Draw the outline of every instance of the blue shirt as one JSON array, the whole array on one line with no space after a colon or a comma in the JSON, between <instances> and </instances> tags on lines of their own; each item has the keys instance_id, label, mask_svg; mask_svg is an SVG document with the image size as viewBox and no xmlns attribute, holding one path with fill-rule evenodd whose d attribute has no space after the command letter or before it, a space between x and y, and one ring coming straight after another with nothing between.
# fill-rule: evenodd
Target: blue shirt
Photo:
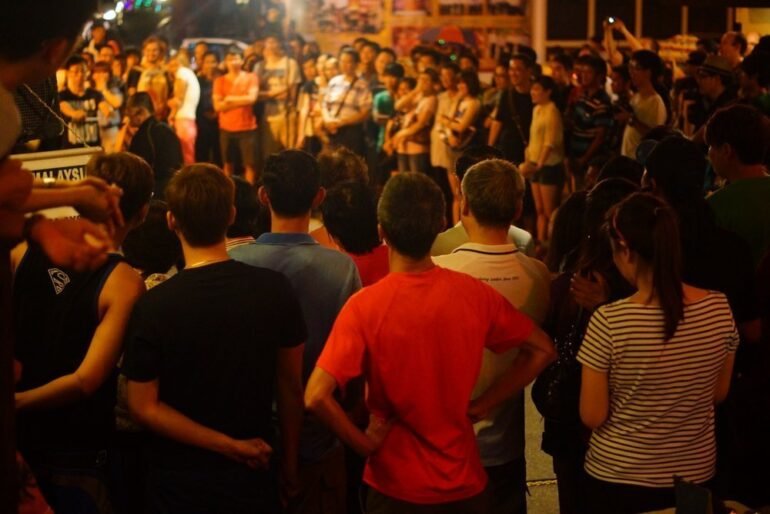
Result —
<instances>
[{"instance_id":1,"label":"blue shirt","mask_svg":"<svg viewBox=\"0 0 770 514\"><path fill-rule=\"evenodd\" d=\"M308 334L303 357L303 382L306 383L314 367L339 312L350 296L361 288L359 273L352 259L341 252L322 247L306 233L265 233L254 242L236 247L229 251L229 255L234 259L250 265L266 268L283 273L289 279L300 302ZM337 443L335 437L315 419L306 415L300 443L300 456L306 461L317 461Z\"/></svg>"}]
</instances>

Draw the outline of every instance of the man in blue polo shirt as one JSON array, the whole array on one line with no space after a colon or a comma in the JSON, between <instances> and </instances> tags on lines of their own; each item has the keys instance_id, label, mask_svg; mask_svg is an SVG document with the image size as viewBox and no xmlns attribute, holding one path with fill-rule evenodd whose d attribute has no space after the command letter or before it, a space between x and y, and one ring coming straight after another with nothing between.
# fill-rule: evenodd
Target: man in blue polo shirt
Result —
<instances>
[{"instance_id":1,"label":"man in blue polo shirt","mask_svg":"<svg viewBox=\"0 0 770 514\"><path fill-rule=\"evenodd\" d=\"M262 235L254 242L230 250L230 256L234 259L248 264L281 272L287 276L299 298L308 332L303 361L303 382L307 382L339 312L349 297L362 287L358 272L353 260L341 252L322 247L308 235L311 210L323 201L326 192L320 186L320 173L316 161L310 154L296 150L286 150L268 157L262 175L263 185L259 190L259 198L271 211L271 232ZM343 448L332 434L313 416L305 416L300 442L299 496L296 500L301 512L321 513L345 513L345 469Z\"/></svg>"}]
</instances>

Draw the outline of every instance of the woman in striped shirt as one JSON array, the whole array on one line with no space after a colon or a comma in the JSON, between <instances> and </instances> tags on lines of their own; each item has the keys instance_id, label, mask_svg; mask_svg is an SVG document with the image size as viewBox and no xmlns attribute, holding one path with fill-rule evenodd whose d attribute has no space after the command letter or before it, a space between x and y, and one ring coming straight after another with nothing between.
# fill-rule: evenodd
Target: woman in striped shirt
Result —
<instances>
[{"instance_id":1,"label":"woman in striped shirt","mask_svg":"<svg viewBox=\"0 0 770 514\"><path fill-rule=\"evenodd\" d=\"M616 514L645 512L674 506L674 476L699 484L708 484L715 472L714 404L723 400L728 393L738 336L729 306L723 294L700 289L682 283L680 241L675 212L661 200L649 194L637 193L620 202L608 215L607 227L617 268L637 290L631 297L599 307L592 317L578 356L583 366L580 411L583 423L593 430L585 463L588 476L587 493L591 512Z\"/></svg>"}]
</instances>

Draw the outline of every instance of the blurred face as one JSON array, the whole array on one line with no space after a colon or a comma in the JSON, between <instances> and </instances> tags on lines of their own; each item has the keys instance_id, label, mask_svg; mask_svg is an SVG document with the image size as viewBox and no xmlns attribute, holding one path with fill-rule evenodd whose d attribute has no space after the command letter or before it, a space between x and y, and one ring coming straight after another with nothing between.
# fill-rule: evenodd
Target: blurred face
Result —
<instances>
[{"instance_id":1,"label":"blurred face","mask_svg":"<svg viewBox=\"0 0 770 514\"><path fill-rule=\"evenodd\" d=\"M530 73L524 62L518 59L514 59L510 61L509 70L509 76L511 84L515 87L524 87L529 83L530 77Z\"/></svg>"},{"instance_id":2,"label":"blurred face","mask_svg":"<svg viewBox=\"0 0 770 514\"><path fill-rule=\"evenodd\" d=\"M578 74L581 86L591 88L598 86L598 75L594 69L590 66L586 65L582 65L578 67Z\"/></svg>"},{"instance_id":3,"label":"blurred face","mask_svg":"<svg viewBox=\"0 0 770 514\"><path fill-rule=\"evenodd\" d=\"M457 78L456 74L453 70L446 68L442 68L440 71L440 75L441 85L446 89L454 90L457 86Z\"/></svg>"},{"instance_id":4,"label":"blurred face","mask_svg":"<svg viewBox=\"0 0 770 514\"><path fill-rule=\"evenodd\" d=\"M397 91L397 96L401 97L407 94L411 91L410 86L408 82L404 80L402 80L399 84Z\"/></svg>"},{"instance_id":5,"label":"blurred face","mask_svg":"<svg viewBox=\"0 0 770 514\"><path fill-rule=\"evenodd\" d=\"M371 65L377 57L375 49L369 46L365 46L360 50L361 63L367 66Z\"/></svg>"},{"instance_id":6,"label":"blurred face","mask_svg":"<svg viewBox=\"0 0 770 514\"><path fill-rule=\"evenodd\" d=\"M494 81L496 89L504 89L508 87L510 83L507 69L503 66L496 66L494 74Z\"/></svg>"},{"instance_id":7,"label":"blurred face","mask_svg":"<svg viewBox=\"0 0 770 514\"><path fill-rule=\"evenodd\" d=\"M139 57L133 54L129 54L126 58L126 63L127 69L130 69L136 67L139 63Z\"/></svg>"},{"instance_id":8,"label":"blurred face","mask_svg":"<svg viewBox=\"0 0 770 514\"><path fill-rule=\"evenodd\" d=\"M281 49L280 44L277 38L272 37L268 37L265 41L265 52L275 55L281 53Z\"/></svg>"},{"instance_id":9,"label":"blurred face","mask_svg":"<svg viewBox=\"0 0 770 514\"><path fill-rule=\"evenodd\" d=\"M399 82L399 78L391 75L384 75L382 79L384 85L388 90L392 91L396 89Z\"/></svg>"},{"instance_id":10,"label":"blurred face","mask_svg":"<svg viewBox=\"0 0 770 514\"><path fill-rule=\"evenodd\" d=\"M144 46L143 52L143 56L146 61L150 64L158 64L161 58L161 53L160 44L153 42L151 42Z\"/></svg>"},{"instance_id":11,"label":"blurred face","mask_svg":"<svg viewBox=\"0 0 770 514\"><path fill-rule=\"evenodd\" d=\"M393 58L390 54L385 52L380 52L382 53L378 54L375 60L375 68L378 75L383 75L384 71L388 64L394 62Z\"/></svg>"},{"instance_id":12,"label":"blurred face","mask_svg":"<svg viewBox=\"0 0 770 514\"><path fill-rule=\"evenodd\" d=\"M698 71L695 76L700 93L708 97L714 96L719 89L721 83L720 79L717 75L705 73L702 71Z\"/></svg>"},{"instance_id":13,"label":"blurred face","mask_svg":"<svg viewBox=\"0 0 770 514\"><path fill-rule=\"evenodd\" d=\"M196 62L200 64L203 60L205 55L208 50L208 46L205 44L197 44L194 49L194 57Z\"/></svg>"},{"instance_id":14,"label":"blurred face","mask_svg":"<svg viewBox=\"0 0 770 514\"><path fill-rule=\"evenodd\" d=\"M226 66L229 73L238 73L242 70L243 62L243 58L238 54L228 54L225 61Z\"/></svg>"},{"instance_id":15,"label":"blurred face","mask_svg":"<svg viewBox=\"0 0 770 514\"><path fill-rule=\"evenodd\" d=\"M111 65L115 58L114 50L108 46L103 46L99 51L97 59L98 62L105 62Z\"/></svg>"},{"instance_id":16,"label":"blurred face","mask_svg":"<svg viewBox=\"0 0 770 514\"><path fill-rule=\"evenodd\" d=\"M303 64L303 73L307 80L314 80L317 76L317 69L315 61L308 61Z\"/></svg>"},{"instance_id":17,"label":"blurred face","mask_svg":"<svg viewBox=\"0 0 770 514\"><path fill-rule=\"evenodd\" d=\"M325 63L324 68L324 77L328 80L340 73L340 71L338 66L338 62L334 59L330 59Z\"/></svg>"},{"instance_id":18,"label":"blurred face","mask_svg":"<svg viewBox=\"0 0 770 514\"><path fill-rule=\"evenodd\" d=\"M473 62L470 58L466 57L461 57L459 63L460 69L463 70L473 71L475 70L475 66Z\"/></svg>"},{"instance_id":19,"label":"blurred face","mask_svg":"<svg viewBox=\"0 0 770 514\"><path fill-rule=\"evenodd\" d=\"M418 71L422 71L426 69L431 68L436 69L436 64L432 56L427 54L424 54L419 56L417 67Z\"/></svg>"},{"instance_id":20,"label":"blurred face","mask_svg":"<svg viewBox=\"0 0 770 514\"><path fill-rule=\"evenodd\" d=\"M417 86L421 92L425 95L430 95L434 94L435 90L434 84L432 79L430 75L424 73L419 75L418 80Z\"/></svg>"},{"instance_id":21,"label":"blurred face","mask_svg":"<svg viewBox=\"0 0 770 514\"><path fill-rule=\"evenodd\" d=\"M727 33L722 36L720 41L719 50L719 54L723 56L728 59L734 59L740 57L740 52L738 47L734 45L734 37L731 33Z\"/></svg>"},{"instance_id":22,"label":"blurred face","mask_svg":"<svg viewBox=\"0 0 770 514\"><path fill-rule=\"evenodd\" d=\"M209 75L213 74L213 70L214 71L218 64L218 60L215 55L209 55L203 56L202 69L203 73Z\"/></svg>"},{"instance_id":23,"label":"blurred face","mask_svg":"<svg viewBox=\"0 0 770 514\"><path fill-rule=\"evenodd\" d=\"M570 78L569 73L566 69L560 62L556 61L550 61L551 74L552 78L558 83L566 84L570 82Z\"/></svg>"},{"instance_id":24,"label":"blurred face","mask_svg":"<svg viewBox=\"0 0 770 514\"><path fill-rule=\"evenodd\" d=\"M83 88L85 84L86 74L86 64L76 64L71 66L67 70L67 83L69 88L74 89L79 89Z\"/></svg>"},{"instance_id":25,"label":"blurred face","mask_svg":"<svg viewBox=\"0 0 770 514\"><path fill-rule=\"evenodd\" d=\"M467 83L463 81L459 81L457 85L458 92L463 96L468 96L469 94L469 89Z\"/></svg>"},{"instance_id":26,"label":"blurred face","mask_svg":"<svg viewBox=\"0 0 770 514\"><path fill-rule=\"evenodd\" d=\"M617 95L621 94L625 94L628 90L628 84L623 76L616 72L613 72L611 75L612 82L611 86L613 93Z\"/></svg>"},{"instance_id":27,"label":"blurred face","mask_svg":"<svg viewBox=\"0 0 770 514\"><path fill-rule=\"evenodd\" d=\"M339 58L339 67L341 73L347 76L351 76L355 74L356 67L356 63L354 58L350 54L346 53Z\"/></svg>"},{"instance_id":28,"label":"blurred face","mask_svg":"<svg viewBox=\"0 0 770 514\"><path fill-rule=\"evenodd\" d=\"M724 144L719 147L709 146L708 153L708 157L716 173L721 177L726 178L727 176L726 171L728 168L728 145Z\"/></svg>"},{"instance_id":29,"label":"blurred face","mask_svg":"<svg viewBox=\"0 0 770 514\"><path fill-rule=\"evenodd\" d=\"M95 43L99 44L104 42L106 38L106 32L105 28L100 26L95 26L97 27L93 27L91 33L92 39Z\"/></svg>"},{"instance_id":30,"label":"blurred face","mask_svg":"<svg viewBox=\"0 0 770 514\"><path fill-rule=\"evenodd\" d=\"M173 58L168 61L167 66L168 71L173 75L175 75L179 69L180 67L179 61L177 58Z\"/></svg>"},{"instance_id":31,"label":"blurred face","mask_svg":"<svg viewBox=\"0 0 770 514\"><path fill-rule=\"evenodd\" d=\"M535 83L532 87L530 91L533 103L538 104L544 104L550 101L551 91L546 89L540 84Z\"/></svg>"},{"instance_id":32,"label":"blurred face","mask_svg":"<svg viewBox=\"0 0 770 514\"><path fill-rule=\"evenodd\" d=\"M645 69L639 65L636 61L631 61L629 64L629 72L631 77L631 81L636 88L640 87L645 86L650 82L651 78L651 74L650 70Z\"/></svg>"},{"instance_id":33,"label":"blurred face","mask_svg":"<svg viewBox=\"0 0 770 514\"><path fill-rule=\"evenodd\" d=\"M129 124L133 127L137 128L143 124L150 116L149 112L143 108L131 108L126 110L126 114L129 120Z\"/></svg>"}]
</instances>

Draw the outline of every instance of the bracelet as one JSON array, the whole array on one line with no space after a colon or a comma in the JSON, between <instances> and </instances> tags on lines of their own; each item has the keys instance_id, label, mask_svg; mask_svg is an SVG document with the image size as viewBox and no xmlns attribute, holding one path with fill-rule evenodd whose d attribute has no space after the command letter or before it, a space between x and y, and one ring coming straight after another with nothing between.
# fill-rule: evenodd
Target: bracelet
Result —
<instances>
[{"instance_id":1,"label":"bracelet","mask_svg":"<svg viewBox=\"0 0 770 514\"><path fill-rule=\"evenodd\" d=\"M31 241L31 235L32 231L37 223L46 219L45 215L39 214L34 214L26 218L23 226L22 235L23 240L27 241Z\"/></svg>"}]
</instances>

